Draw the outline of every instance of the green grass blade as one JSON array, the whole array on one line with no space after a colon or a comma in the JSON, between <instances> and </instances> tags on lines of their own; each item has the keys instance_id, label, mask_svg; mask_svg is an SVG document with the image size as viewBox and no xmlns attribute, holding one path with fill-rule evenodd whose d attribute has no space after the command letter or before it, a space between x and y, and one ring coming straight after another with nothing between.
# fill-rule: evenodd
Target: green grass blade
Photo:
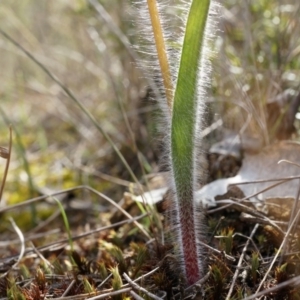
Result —
<instances>
[{"instance_id":1,"label":"green grass blade","mask_svg":"<svg viewBox=\"0 0 300 300\"><path fill-rule=\"evenodd\" d=\"M74 251L72 235L71 234L70 228L69 224L68 219L63 206L59 200L55 197L50 197L53 199L57 202L59 208L62 216L63 217L63 221L68 235L68 237L70 248L72 252Z\"/></svg>"},{"instance_id":2,"label":"green grass blade","mask_svg":"<svg viewBox=\"0 0 300 300\"><path fill-rule=\"evenodd\" d=\"M179 167L180 171L178 175L182 175L179 177L180 183L189 181L192 175L194 143L195 139L194 134L197 115L197 96L199 67L203 46L205 26L209 8L210 0L194 0L191 7L186 29L180 65L174 99L174 108L172 120L172 153L176 164L172 166L175 168ZM186 169L185 173L181 172Z\"/></svg>"},{"instance_id":3,"label":"green grass blade","mask_svg":"<svg viewBox=\"0 0 300 300\"><path fill-rule=\"evenodd\" d=\"M199 111L199 100L202 104L205 99L198 99L198 86L200 77L202 57L204 45L205 31L210 5L210 0L193 0L191 5L187 21L175 92L174 97L171 131L171 164L174 178L176 203L177 207L177 219L173 221L180 228L180 232L178 233L179 245L181 245L180 254L181 261L188 284L192 284L201 278L201 263L199 260L199 251L196 240L198 236L197 227L195 220L195 206L193 197L195 188L196 164L197 126L201 117L201 111Z\"/></svg>"}]
</instances>

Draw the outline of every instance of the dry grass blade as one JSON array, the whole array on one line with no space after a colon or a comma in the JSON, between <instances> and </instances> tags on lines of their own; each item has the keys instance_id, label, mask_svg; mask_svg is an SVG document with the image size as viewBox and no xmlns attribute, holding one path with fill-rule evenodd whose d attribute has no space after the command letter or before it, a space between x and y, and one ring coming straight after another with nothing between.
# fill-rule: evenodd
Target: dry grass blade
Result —
<instances>
[{"instance_id":1,"label":"dry grass blade","mask_svg":"<svg viewBox=\"0 0 300 300\"><path fill-rule=\"evenodd\" d=\"M156 0L147 0L148 8L152 26L155 43L159 63L165 91L167 101L170 111L172 111L173 103L173 89L171 79L170 70L165 43L165 38L163 32L160 16Z\"/></svg>"},{"instance_id":2,"label":"dry grass blade","mask_svg":"<svg viewBox=\"0 0 300 300\"><path fill-rule=\"evenodd\" d=\"M13 227L19 238L21 243L21 247L20 254L19 254L17 262L10 268L13 269L19 264L25 253L25 241L24 236L22 232L16 224L12 218L10 218L10 221ZM8 270L7 272L6 272L0 276L0 278L2 278L6 277L9 272Z\"/></svg>"},{"instance_id":3,"label":"dry grass blade","mask_svg":"<svg viewBox=\"0 0 300 300\"><path fill-rule=\"evenodd\" d=\"M9 127L10 132L9 145L8 151L6 148L2 147L0 147L0 155L1 157L6 159L6 164L4 174L1 185L0 192L0 203L1 201L3 192L7 176L10 162L12 146L12 131L11 127Z\"/></svg>"}]
</instances>

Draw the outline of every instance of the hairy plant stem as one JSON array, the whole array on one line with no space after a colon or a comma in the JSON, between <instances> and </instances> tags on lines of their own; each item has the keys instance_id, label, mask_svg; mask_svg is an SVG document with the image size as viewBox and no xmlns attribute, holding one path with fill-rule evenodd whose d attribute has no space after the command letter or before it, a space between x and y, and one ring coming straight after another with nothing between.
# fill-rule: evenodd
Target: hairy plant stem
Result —
<instances>
[{"instance_id":1,"label":"hairy plant stem","mask_svg":"<svg viewBox=\"0 0 300 300\"><path fill-rule=\"evenodd\" d=\"M175 187L174 186L175 204L176 209L175 216L175 220L173 220L174 228L178 228L177 235L181 260L183 265L183 269L188 284L191 285L201 278L201 274L202 262L200 261L200 250L197 244L197 240L201 235L201 225L196 216L196 211L194 197L194 193L196 188L197 168L197 159L198 127L201 123L202 113L201 105L205 99L199 99L198 90L198 81L201 80L203 47L204 47L205 30L210 4L210 0L193 0L190 9L187 21L180 63L176 88L174 96L171 135L171 161Z\"/></svg>"}]
</instances>

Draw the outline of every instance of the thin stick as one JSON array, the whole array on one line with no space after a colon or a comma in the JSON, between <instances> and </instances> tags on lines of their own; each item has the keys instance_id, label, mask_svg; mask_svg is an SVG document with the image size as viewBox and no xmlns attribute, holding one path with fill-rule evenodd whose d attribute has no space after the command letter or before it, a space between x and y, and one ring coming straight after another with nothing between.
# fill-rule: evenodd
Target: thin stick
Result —
<instances>
[{"instance_id":1,"label":"thin stick","mask_svg":"<svg viewBox=\"0 0 300 300\"><path fill-rule=\"evenodd\" d=\"M156 0L147 0L150 17L154 36L157 53L162 77L166 95L167 101L170 111L172 111L173 102L173 91L171 79L170 70L167 54L166 46L165 45L163 31L161 25L159 13Z\"/></svg>"}]
</instances>

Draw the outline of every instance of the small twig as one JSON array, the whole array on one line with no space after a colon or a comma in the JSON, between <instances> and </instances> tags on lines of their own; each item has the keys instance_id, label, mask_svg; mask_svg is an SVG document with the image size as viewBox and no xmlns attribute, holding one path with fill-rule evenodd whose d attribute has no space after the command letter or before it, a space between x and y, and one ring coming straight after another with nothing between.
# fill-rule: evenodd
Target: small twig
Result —
<instances>
[{"instance_id":1,"label":"small twig","mask_svg":"<svg viewBox=\"0 0 300 300\"><path fill-rule=\"evenodd\" d=\"M131 279L124 271L123 275L125 279L130 285L131 287L132 285L132 288L145 294L149 297L156 300L162 300L160 299L162 298L158 297L145 289L139 286L138 284L131 280Z\"/></svg>"},{"instance_id":2,"label":"small twig","mask_svg":"<svg viewBox=\"0 0 300 300\"><path fill-rule=\"evenodd\" d=\"M6 164L4 173L1 184L0 191L0 203L1 201L3 192L6 181L7 176L9 168L10 161L12 148L12 129L10 125L9 128L10 134L9 143L9 147L8 152L6 148L2 147L0 147L0 156L6 159Z\"/></svg>"},{"instance_id":3,"label":"small twig","mask_svg":"<svg viewBox=\"0 0 300 300\"><path fill-rule=\"evenodd\" d=\"M242 251L242 253L239 259L235 272L233 276L232 282L228 293L226 297L226 300L227 300L231 299L231 295L233 291L235 284L236 281L238 277L240 268L241 268L244 257L246 253L247 249L249 245L250 240L253 241L252 239L259 226L259 224L256 224L253 229L248 240L247 241Z\"/></svg>"}]
</instances>

